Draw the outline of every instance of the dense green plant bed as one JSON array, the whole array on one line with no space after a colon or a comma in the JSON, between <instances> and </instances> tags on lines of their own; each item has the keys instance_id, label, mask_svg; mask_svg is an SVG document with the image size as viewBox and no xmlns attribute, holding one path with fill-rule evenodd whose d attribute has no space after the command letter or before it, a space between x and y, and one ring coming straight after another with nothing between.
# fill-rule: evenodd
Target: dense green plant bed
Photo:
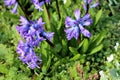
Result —
<instances>
[{"instance_id":1,"label":"dense green plant bed","mask_svg":"<svg viewBox=\"0 0 120 80\"><path fill-rule=\"evenodd\" d=\"M120 44L119 46L120 40L120 0L1 0L0 3L0 80L120 80Z\"/></svg>"}]
</instances>

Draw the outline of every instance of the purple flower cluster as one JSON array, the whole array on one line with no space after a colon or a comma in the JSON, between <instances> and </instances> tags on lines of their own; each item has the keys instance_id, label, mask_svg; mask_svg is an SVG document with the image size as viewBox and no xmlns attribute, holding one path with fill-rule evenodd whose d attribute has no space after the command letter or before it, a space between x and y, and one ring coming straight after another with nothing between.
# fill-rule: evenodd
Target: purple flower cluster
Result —
<instances>
[{"instance_id":1,"label":"purple flower cluster","mask_svg":"<svg viewBox=\"0 0 120 80\"><path fill-rule=\"evenodd\" d=\"M94 8L96 7L101 3L97 2L93 4L91 4L92 2L92 0L84 0L83 7L86 12L87 10L87 8ZM88 6L90 7L87 7Z\"/></svg>"},{"instance_id":2,"label":"purple flower cluster","mask_svg":"<svg viewBox=\"0 0 120 80\"><path fill-rule=\"evenodd\" d=\"M30 1L34 4L35 8L39 10L40 11L43 9L40 7L46 3L50 3L50 0L32 0Z\"/></svg>"},{"instance_id":3,"label":"purple flower cluster","mask_svg":"<svg viewBox=\"0 0 120 80\"><path fill-rule=\"evenodd\" d=\"M65 24L65 25L67 29L65 29L65 31L67 35L67 39L70 40L74 37L75 39L79 39L78 38L81 32L84 36L85 36L89 38L90 36L91 38L91 33L86 29L83 27L91 25L92 21L92 20L89 14L88 13L89 8L93 8L99 5L99 2L95 2L97 3L91 5L92 1L93 0L84 0L83 7L86 12L86 13L81 19L80 16L80 10L78 9L76 9L74 13L76 20L73 19L69 17L66 17Z\"/></svg>"},{"instance_id":4,"label":"purple flower cluster","mask_svg":"<svg viewBox=\"0 0 120 80\"><path fill-rule=\"evenodd\" d=\"M54 34L53 32L51 33L47 33L44 31L43 24L45 24L45 22L42 22L42 18L38 19L40 20L33 21L29 21L25 18L21 16L20 19L21 23L20 26L17 26L17 29L20 34L30 45L31 46L35 47L33 46L39 46L39 43L44 40L49 39L47 40L51 40Z\"/></svg>"},{"instance_id":5,"label":"purple flower cluster","mask_svg":"<svg viewBox=\"0 0 120 80\"><path fill-rule=\"evenodd\" d=\"M10 11L15 14L17 13L17 10L18 4L16 0L4 0L5 5L10 7L10 6L14 5L14 8Z\"/></svg>"},{"instance_id":6,"label":"purple flower cluster","mask_svg":"<svg viewBox=\"0 0 120 80\"><path fill-rule=\"evenodd\" d=\"M81 19L80 16L80 10L78 9L76 9L74 13L76 20L73 19L69 17L66 18L65 23L67 29L65 31L67 35L67 39L69 40L74 37L76 39L78 39L80 33L81 33L85 36L89 38L91 35L91 33L83 27L88 26L92 23L92 19L91 19L89 14L85 14Z\"/></svg>"},{"instance_id":7,"label":"purple flower cluster","mask_svg":"<svg viewBox=\"0 0 120 80\"><path fill-rule=\"evenodd\" d=\"M22 42L24 41L19 41L19 43L17 47L17 52L20 56L19 57L20 60L23 60L21 61L28 65L28 68L29 66L32 70L33 69L37 67L39 68L38 61L40 65L42 62L42 60L38 57L36 55L32 47L28 45L30 44L26 43Z\"/></svg>"},{"instance_id":8,"label":"purple flower cluster","mask_svg":"<svg viewBox=\"0 0 120 80\"><path fill-rule=\"evenodd\" d=\"M25 40L26 41L25 43L22 41L19 42L17 49L17 53L21 54L20 55L20 57L19 57L24 63L28 64L28 66L32 69L36 68L37 66L38 68L37 62L41 62L42 60L39 59L36 55L34 51L34 48L39 46L39 43L42 41L48 39L46 40L51 40L54 34L53 32L51 33L46 33L43 28L43 24L45 24L45 22L42 22L42 18L38 19L40 20L33 21L29 21L25 18L21 16L20 19L21 23L18 27L17 25L17 29L20 34Z\"/></svg>"}]
</instances>

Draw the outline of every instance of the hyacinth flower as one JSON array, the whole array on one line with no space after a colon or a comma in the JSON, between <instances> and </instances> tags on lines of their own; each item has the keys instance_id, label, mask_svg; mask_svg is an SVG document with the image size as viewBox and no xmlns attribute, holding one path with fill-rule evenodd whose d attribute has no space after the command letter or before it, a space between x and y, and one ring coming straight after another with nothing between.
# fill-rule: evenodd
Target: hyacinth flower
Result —
<instances>
[{"instance_id":1,"label":"hyacinth flower","mask_svg":"<svg viewBox=\"0 0 120 80\"><path fill-rule=\"evenodd\" d=\"M14 8L10 11L15 14L17 13L17 10L18 4L16 0L4 0L5 5L9 7L13 5L14 5Z\"/></svg>"},{"instance_id":2,"label":"hyacinth flower","mask_svg":"<svg viewBox=\"0 0 120 80\"><path fill-rule=\"evenodd\" d=\"M97 7L100 3L97 1L96 3L92 4L91 5L92 1L93 0L84 0L83 7L86 12L88 9L89 8L93 8Z\"/></svg>"},{"instance_id":3,"label":"hyacinth flower","mask_svg":"<svg viewBox=\"0 0 120 80\"><path fill-rule=\"evenodd\" d=\"M44 5L46 3L50 3L50 0L32 0L30 1L34 4L35 8L39 10L40 11L44 10L41 8L43 4Z\"/></svg>"},{"instance_id":4,"label":"hyacinth flower","mask_svg":"<svg viewBox=\"0 0 120 80\"><path fill-rule=\"evenodd\" d=\"M76 9L74 13L76 20L73 19L69 17L66 17L65 24L66 28L65 31L67 35L67 39L70 40L72 39L70 38L73 38L78 39L78 38L81 32L84 36L85 36L89 38L90 36L91 38L91 33L86 29L83 27L88 26L92 23L92 19L91 19L89 14L85 14L81 19L80 16L80 10L78 9Z\"/></svg>"},{"instance_id":5,"label":"hyacinth flower","mask_svg":"<svg viewBox=\"0 0 120 80\"><path fill-rule=\"evenodd\" d=\"M16 52L20 55L19 58L21 60L23 60L21 61L29 66L27 67L30 67L32 69L37 68L35 67L39 68L39 65L42 64L42 60L38 57L36 55L32 47L30 47L28 43L24 43L23 41L19 41L19 43L17 47L17 51Z\"/></svg>"},{"instance_id":6,"label":"hyacinth flower","mask_svg":"<svg viewBox=\"0 0 120 80\"><path fill-rule=\"evenodd\" d=\"M32 21L33 20L29 21L24 17L21 16L20 18L20 22L21 22L19 26L16 27L16 28L20 35L24 38L26 43L25 43L22 41L20 41L17 47L17 52L20 56L19 59L23 61L21 62L23 62L29 66L27 67L31 67L29 68L33 69L37 67L42 64L42 60L36 56L35 51L34 53L34 48L39 46L39 43L44 40L49 40L50 42L54 34L52 31L52 33L48 33L44 31L43 25L46 23L42 21L42 18L38 19L40 20Z\"/></svg>"},{"instance_id":7,"label":"hyacinth flower","mask_svg":"<svg viewBox=\"0 0 120 80\"><path fill-rule=\"evenodd\" d=\"M44 23L45 25L45 22L42 22L42 18L38 19L40 20L33 21L29 21L25 18L21 16L20 19L21 24L20 25L16 27L21 36L31 45L29 46L34 46L32 47L37 46L39 46L39 43L42 41L47 39L51 41L52 38L54 34L54 32L50 33L45 32L43 26Z\"/></svg>"}]
</instances>

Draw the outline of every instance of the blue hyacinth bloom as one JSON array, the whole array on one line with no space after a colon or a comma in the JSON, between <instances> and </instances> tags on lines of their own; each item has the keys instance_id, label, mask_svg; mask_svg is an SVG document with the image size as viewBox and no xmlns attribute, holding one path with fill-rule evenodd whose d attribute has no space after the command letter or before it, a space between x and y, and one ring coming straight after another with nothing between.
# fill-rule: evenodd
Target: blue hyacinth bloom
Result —
<instances>
[{"instance_id":1,"label":"blue hyacinth bloom","mask_svg":"<svg viewBox=\"0 0 120 80\"><path fill-rule=\"evenodd\" d=\"M17 28L17 30L21 36L25 39L25 43L22 41L20 41L17 47L17 53L20 55L19 58L23 62L29 66L27 67L31 67L29 68L33 69L37 67L39 67L39 65L37 65L42 63L42 60L36 56L35 51L34 53L34 48L39 46L39 43L42 41L47 39L48 40L52 40L52 38L54 34L52 31L52 33L48 33L44 31L43 25L46 23L42 21L42 18L38 19L40 20L32 21L33 20L29 21L25 18L21 16L20 19L21 24L15 28Z\"/></svg>"},{"instance_id":2,"label":"blue hyacinth bloom","mask_svg":"<svg viewBox=\"0 0 120 80\"><path fill-rule=\"evenodd\" d=\"M29 66L32 70L33 69L37 67L38 67L38 69L40 64L42 64L42 60L38 57L36 55L32 47L30 47L28 43L24 43L23 41L19 41L19 43L17 47L17 52L19 55L19 59L24 63L28 65L28 68ZM39 64L39 65L38 65L38 64Z\"/></svg>"},{"instance_id":3,"label":"blue hyacinth bloom","mask_svg":"<svg viewBox=\"0 0 120 80\"><path fill-rule=\"evenodd\" d=\"M89 38L90 36L91 38L91 33L83 27L88 26L92 23L92 19L91 19L89 14L85 14L81 19L80 16L80 10L78 9L76 9L74 13L74 15L76 19L76 20L73 19L69 17L66 17L65 24L66 28L65 31L67 35L67 39L69 40L74 37L75 39L79 39L78 38L81 32L84 36L85 36Z\"/></svg>"},{"instance_id":4,"label":"blue hyacinth bloom","mask_svg":"<svg viewBox=\"0 0 120 80\"><path fill-rule=\"evenodd\" d=\"M39 46L39 43L44 40L49 39L47 40L51 40L54 34L52 31L52 33L48 33L44 31L43 24L44 26L45 22L42 22L42 18L38 19L40 20L33 21L29 21L25 18L21 16L20 19L21 23L20 26L17 26L17 29L20 34L30 45L34 47L35 46Z\"/></svg>"},{"instance_id":5,"label":"blue hyacinth bloom","mask_svg":"<svg viewBox=\"0 0 120 80\"><path fill-rule=\"evenodd\" d=\"M46 3L50 3L50 0L32 0L30 1L34 4L35 8L39 10L40 11L44 10L41 8L43 4L44 5Z\"/></svg>"},{"instance_id":6,"label":"blue hyacinth bloom","mask_svg":"<svg viewBox=\"0 0 120 80\"><path fill-rule=\"evenodd\" d=\"M18 4L16 0L4 0L5 5L10 7L10 6L14 5L14 8L10 11L15 14L17 13L17 10Z\"/></svg>"},{"instance_id":7,"label":"blue hyacinth bloom","mask_svg":"<svg viewBox=\"0 0 120 80\"><path fill-rule=\"evenodd\" d=\"M87 8L93 8L97 7L100 3L97 1L96 3L92 4L91 5L92 1L93 0L84 0L83 7L86 12L87 10ZM90 5L89 6L89 7L86 6Z\"/></svg>"}]
</instances>

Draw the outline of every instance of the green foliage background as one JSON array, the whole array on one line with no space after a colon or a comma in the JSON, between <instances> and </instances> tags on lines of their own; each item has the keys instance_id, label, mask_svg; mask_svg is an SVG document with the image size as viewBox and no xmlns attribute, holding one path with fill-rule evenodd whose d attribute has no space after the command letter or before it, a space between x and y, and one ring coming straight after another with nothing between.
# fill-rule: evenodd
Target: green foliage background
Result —
<instances>
[{"instance_id":1,"label":"green foliage background","mask_svg":"<svg viewBox=\"0 0 120 80\"><path fill-rule=\"evenodd\" d=\"M67 0L67 4L63 4L63 1L59 0L58 0L61 16L61 18L59 18L57 10L55 6L56 6L56 2L53 0L50 6L49 7L50 17L50 21L48 20L48 16L44 5L43 7L44 11L43 12L39 12L35 10L33 5L27 8L28 16L33 20L38 19L43 16L43 19L46 23L44 27L46 31L51 31L55 32L54 39L53 37L53 42L56 46L53 48L51 48L48 43L44 41L44 42L41 43L40 48L35 49L38 56L41 52L43 63L41 69L37 69L33 70L29 69L26 64L23 64L18 58L18 56L16 52L16 47L18 43L18 42L21 38L17 31L16 32L16 27L19 23L19 16L21 15L25 16L20 8L18 8L18 15L13 14L10 12L10 8L6 7L3 3L3 1L0 1L0 80L52 80L80 80L84 79L86 80L90 79L91 75L94 79L96 73L100 80L108 80L108 78L111 80L115 80L120 79L120 65L116 66L115 65L116 62L120 64L120 46L118 47L118 51L115 51L114 47L116 42L120 43L120 1L118 0L100 0L100 6L95 9L90 9L90 13L94 21L92 25L86 28L90 30L91 34L92 32L92 38L88 39L81 35L80 43L79 45L77 40L73 39L71 41L67 41L64 30L65 28L65 24L64 24L66 16L72 16L74 19L74 15L73 13L76 8L78 8L82 11L83 10L82 5L81 6L82 2L81 0ZM112 54L114 55L114 59L111 63L107 62L107 57L111 55ZM21 0L21 2L25 8L29 2L29 0L23 1L25 0ZM104 77L99 75L99 71L101 71L102 70L105 72L106 76ZM118 75L115 74L117 73Z\"/></svg>"}]
</instances>

